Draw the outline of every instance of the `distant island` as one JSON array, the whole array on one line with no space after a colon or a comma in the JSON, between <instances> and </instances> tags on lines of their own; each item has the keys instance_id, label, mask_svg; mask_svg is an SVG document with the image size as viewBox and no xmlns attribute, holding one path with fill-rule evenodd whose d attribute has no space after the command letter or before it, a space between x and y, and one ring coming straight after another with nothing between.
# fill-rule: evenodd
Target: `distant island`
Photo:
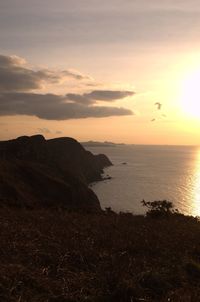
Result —
<instances>
[{"instance_id":1,"label":"distant island","mask_svg":"<svg viewBox=\"0 0 200 302\"><path fill-rule=\"evenodd\" d=\"M85 147L109 147L122 146L126 144L122 143L117 143L106 141L102 142L94 141L89 141L85 142L81 142L81 144Z\"/></svg>"}]
</instances>

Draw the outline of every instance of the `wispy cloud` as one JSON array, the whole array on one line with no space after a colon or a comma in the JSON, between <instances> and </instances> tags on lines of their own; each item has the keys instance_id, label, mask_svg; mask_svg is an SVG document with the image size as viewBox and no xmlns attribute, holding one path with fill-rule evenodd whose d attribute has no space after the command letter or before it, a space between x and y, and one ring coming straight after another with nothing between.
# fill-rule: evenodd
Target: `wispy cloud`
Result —
<instances>
[{"instance_id":1,"label":"wispy cloud","mask_svg":"<svg viewBox=\"0 0 200 302\"><path fill-rule=\"evenodd\" d=\"M132 96L136 93L132 91L128 91L110 90L95 90L89 93L80 94L76 94L70 93L66 95L69 100L82 104L93 104L97 102L98 101L112 102L117 100Z\"/></svg>"},{"instance_id":2,"label":"wispy cloud","mask_svg":"<svg viewBox=\"0 0 200 302\"><path fill-rule=\"evenodd\" d=\"M51 131L47 128L38 128L37 131L38 133L47 134L51 134Z\"/></svg>"}]
</instances>

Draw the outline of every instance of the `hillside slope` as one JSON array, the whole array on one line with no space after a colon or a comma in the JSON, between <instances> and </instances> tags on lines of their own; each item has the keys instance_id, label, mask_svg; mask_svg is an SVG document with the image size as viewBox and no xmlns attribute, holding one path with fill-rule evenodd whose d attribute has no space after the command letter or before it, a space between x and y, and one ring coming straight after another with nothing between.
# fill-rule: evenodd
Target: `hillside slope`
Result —
<instances>
[{"instance_id":1,"label":"hillside slope","mask_svg":"<svg viewBox=\"0 0 200 302\"><path fill-rule=\"evenodd\" d=\"M90 152L85 150L77 141L71 138L62 138L47 140L40 135L29 137L20 137L14 140L0 142L0 198L1 204L32 207L39 206L46 206L63 207L73 209L99 210L100 206L97 196L86 186L89 182L101 179L101 175L104 167L111 165L111 163L105 155L94 155Z\"/></svg>"},{"instance_id":2,"label":"hillside slope","mask_svg":"<svg viewBox=\"0 0 200 302\"><path fill-rule=\"evenodd\" d=\"M0 301L5 302L94 302L136 302L140 301L151 302L198 302L200 295L200 224L197 219L180 215L173 215L165 219L156 219L128 214L101 213L82 213L63 211L54 211L49 209L33 210L0 208L0 240L1 244L0 253Z\"/></svg>"}]
</instances>

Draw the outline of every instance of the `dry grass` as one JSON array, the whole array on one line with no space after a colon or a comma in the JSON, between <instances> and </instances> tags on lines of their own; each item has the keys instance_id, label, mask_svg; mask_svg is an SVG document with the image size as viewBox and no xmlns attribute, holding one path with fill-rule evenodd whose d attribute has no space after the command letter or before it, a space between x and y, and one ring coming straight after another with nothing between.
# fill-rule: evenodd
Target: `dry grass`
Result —
<instances>
[{"instance_id":1,"label":"dry grass","mask_svg":"<svg viewBox=\"0 0 200 302\"><path fill-rule=\"evenodd\" d=\"M104 213L100 214L85 214L69 212L48 210L31 210L0 208L0 272L0 301L18 302L33 301L41 302L104 301L128 301L199 301L200 293L200 224L197 219L175 214L167 218L155 219L125 214Z\"/></svg>"}]
</instances>

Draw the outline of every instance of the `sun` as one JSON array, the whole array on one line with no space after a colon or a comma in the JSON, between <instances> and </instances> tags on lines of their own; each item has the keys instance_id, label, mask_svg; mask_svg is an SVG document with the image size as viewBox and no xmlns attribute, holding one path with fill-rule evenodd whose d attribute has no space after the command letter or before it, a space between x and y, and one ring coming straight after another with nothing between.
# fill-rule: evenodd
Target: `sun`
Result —
<instances>
[{"instance_id":1,"label":"sun","mask_svg":"<svg viewBox=\"0 0 200 302\"><path fill-rule=\"evenodd\" d=\"M180 103L181 108L184 114L189 117L200 119L200 69L196 71L194 71L188 75L184 78L181 84Z\"/></svg>"}]
</instances>

